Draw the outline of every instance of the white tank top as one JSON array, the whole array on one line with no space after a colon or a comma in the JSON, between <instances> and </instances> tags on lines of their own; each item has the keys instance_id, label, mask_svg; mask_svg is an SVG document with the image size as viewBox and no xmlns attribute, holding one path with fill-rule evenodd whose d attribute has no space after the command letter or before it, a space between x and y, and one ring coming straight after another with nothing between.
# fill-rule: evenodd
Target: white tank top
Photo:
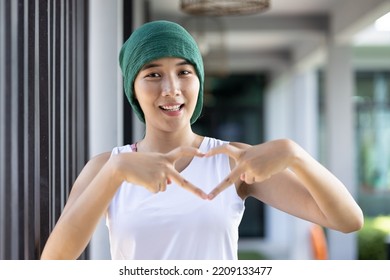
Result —
<instances>
[{"instance_id":1,"label":"white tank top","mask_svg":"<svg viewBox=\"0 0 390 280\"><path fill-rule=\"evenodd\" d=\"M168 259L233 260L237 259L238 228L244 211L244 202L238 195L233 184L211 201L201 199L172 182L165 191L155 194L150 192L143 187L129 183L123 182L114 197L108 209L106 222L109 231L111 254L112 259L136 259L140 260L153 259ZM225 155L218 155L210 158L202 158L194 157L190 164L180 173L183 177L208 193L230 173L229 157ZM220 140L205 137L199 149L205 152L215 147L227 143ZM113 154L132 152L131 146L127 145L113 149Z\"/></svg>"}]
</instances>

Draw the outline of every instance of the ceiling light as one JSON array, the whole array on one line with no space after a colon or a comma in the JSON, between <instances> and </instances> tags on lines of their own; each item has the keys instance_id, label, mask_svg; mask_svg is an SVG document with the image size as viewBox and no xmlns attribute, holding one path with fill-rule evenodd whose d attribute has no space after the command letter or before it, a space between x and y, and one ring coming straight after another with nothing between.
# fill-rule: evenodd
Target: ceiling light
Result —
<instances>
[{"instance_id":1,"label":"ceiling light","mask_svg":"<svg viewBox=\"0 0 390 280\"><path fill-rule=\"evenodd\" d=\"M180 7L183 12L193 15L203 16L216 16L235 15L252 14L262 12L267 10L270 6L270 0L181 0L181 5Z\"/></svg>"}]
</instances>

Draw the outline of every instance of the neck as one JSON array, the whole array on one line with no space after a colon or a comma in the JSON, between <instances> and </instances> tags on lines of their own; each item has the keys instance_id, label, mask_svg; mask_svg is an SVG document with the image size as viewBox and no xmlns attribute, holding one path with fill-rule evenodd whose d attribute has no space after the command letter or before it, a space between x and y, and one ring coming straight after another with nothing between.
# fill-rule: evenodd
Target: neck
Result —
<instances>
[{"instance_id":1,"label":"neck","mask_svg":"<svg viewBox=\"0 0 390 280\"><path fill-rule=\"evenodd\" d=\"M169 132L152 130L146 130L145 138L138 143L138 150L142 152L155 152L166 153L178 147L199 147L203 138L193 132L190 126L188 128L173 132Z\"/></svg>"}]
</instances>

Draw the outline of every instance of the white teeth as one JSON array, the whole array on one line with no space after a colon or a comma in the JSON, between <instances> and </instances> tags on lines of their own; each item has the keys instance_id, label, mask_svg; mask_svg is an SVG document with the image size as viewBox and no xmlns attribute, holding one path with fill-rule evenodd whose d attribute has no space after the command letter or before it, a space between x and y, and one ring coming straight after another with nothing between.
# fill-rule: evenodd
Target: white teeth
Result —
<instances>
[{"instance_id":1,"label":"white teeth","mask_svg":"<svg viewBox=\"0 0 390 280\"><path fill-rule=\"evenodd\" d=\"M161 106L161 108L167 111L176 111L180 110L181 105L175 105L173 106Z\"/></svg>"}]
</instances>

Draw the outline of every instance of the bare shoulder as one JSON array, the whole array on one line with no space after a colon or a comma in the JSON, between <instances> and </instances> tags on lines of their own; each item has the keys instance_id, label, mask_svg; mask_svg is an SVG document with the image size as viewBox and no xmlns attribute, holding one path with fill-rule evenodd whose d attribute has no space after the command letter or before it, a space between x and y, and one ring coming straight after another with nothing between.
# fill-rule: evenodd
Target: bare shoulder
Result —
<instances>
[{"instance_id":1,"label":"bare shoulder","mask_svg":"<svg viewBox=\"0 0 390 280\"><path fill-rule=\"evenodd\" d=\"M83 181L85 183L89 183L96 175L107 162L112 154L109 152L105 152L100 154L99 154L91 158L84 167L80 174L75 183L76 186L79 181Z\"/></svg>"},{"instance_id":2,"label":"bare shoulder","mask_svg":"<svg viewBox=\"0 0 390 280\"><path fill-rule=\"evenodd\" d=\"M93 157L88 161L84 169L86 168L91 169L96 169L100 170L103 165L108 161L111 155L111 152L104 152Z\"/></svg>"},{"instance_id":3,"label":"bare shoulder","mask_svg":"<svg viewBox=\"0 0 390 280\"><path fill-rule=\"evenodd\" d=\"M70 201L81 194L90 183L95 177L110 158L111 154L110 152L104 152L93 157L88 161L80 173L73 185L71 191L70 195L68 200Z\"/></svg>"}]
</instances>

